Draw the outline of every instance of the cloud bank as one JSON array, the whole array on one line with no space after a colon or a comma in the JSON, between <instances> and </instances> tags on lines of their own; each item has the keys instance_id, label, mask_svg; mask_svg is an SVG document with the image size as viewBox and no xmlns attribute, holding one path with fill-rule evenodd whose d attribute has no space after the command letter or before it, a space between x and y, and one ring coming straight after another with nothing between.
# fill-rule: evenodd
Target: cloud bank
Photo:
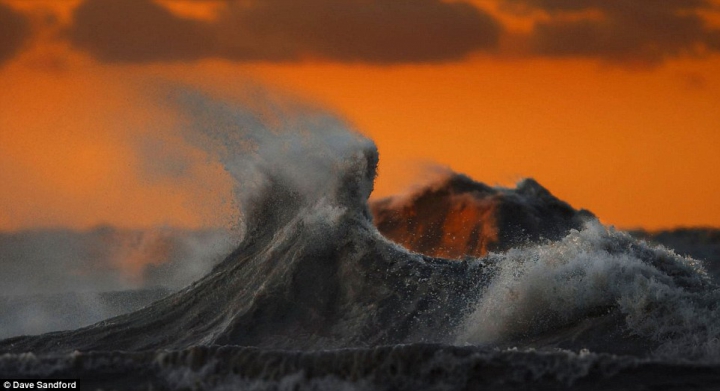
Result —
<instances>
[{"instance_id":1,"label":"cloud bank","mask_svg":"<svg viewBox=\"0 0 720 391\"><path fill-rule=\"evenodd\" d=\"M308 58L348 62L390 63L411 62L436 62L460 59L475 51L495 48L502 28L491 16L467 3L450 3L439 0L349 0L252 0L228 2L213 22L180 17L151 0L87 0L74 11L74 22L66 34L74 46L105 62L145 62L195 60L205 58L223 58L235 61L294 61Z\"/></svg>"},{"instance_id":2,"label":"cloud bank","mask_svg":"<svg viewBox=\"0 0 720 391\"><path fill-rule=\"evenodd\" d=\"M389 64L436 63L462 60L473 54L503 55L508 49L521 58L581 58L623 64L657 65L670 58L697 57L720 52L720 29L710 21L720 18L720 3L716 0L499 0L485 4L499 10L500 14L488 12L473 4L461 1L423 0L217 0L216 17L200 19L182 16L156 0L83 0L72 12L71 21L62 35L73 47L104 63L182 62L216 58L237 62L291 62L315 60L345 63ZM0 5L0 63L16 55L31 32L27 18L6 6ZM502 15L522 18L532 26L528 32L513 31L499 21ZM503 44L505 38L520 43L511 49Z\"/></svg>"}]
</instances>

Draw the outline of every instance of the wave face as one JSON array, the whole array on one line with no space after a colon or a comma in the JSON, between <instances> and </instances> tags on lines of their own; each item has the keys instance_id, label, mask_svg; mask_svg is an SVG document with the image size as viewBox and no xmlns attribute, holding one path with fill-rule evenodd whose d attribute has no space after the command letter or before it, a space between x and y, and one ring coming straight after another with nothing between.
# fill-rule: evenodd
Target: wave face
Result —
<instances>
[{"instance_id":1,"label":"wave face","mask_svg":"<svg viewBox=\"0 0 720 391\"><path fill-rule=\"evenodd\" d=\"M479 383L495 389L517 389L536 381L539 389L575 385L620 384L634 390L633 381L651 382L654 386L681 389L691 383L700 388L716 385L720 329L719 291L698 261L605 227L588 213L577 212L531 181L513 190L483 189L494 197L520 197L523 206L510 213L493 213L497 231L535 221L536 231L511 229L513 248L455 261L412 252L384 238L374 226L368 200L376 173L379 153L372 142L346 130L343 124L311 111L298 122L280 122L282 129L271 129L261 115L208 100L195 93L183 93L178 100L188 116L197 143L220 151L218 157L238 181L243 218L241 244L202 279L140 310L75 330L0 340L0 370L4 375L45 376L76 375L93 379L114 378L125 389L147 388L350 389L456 389ZM667 377L669 367L679 377Z\"/></svg>"},{"instance_id":2,"label":"wave face","mask_svg":"<svg viewBox=\"0 0 720 391\"><path fill-rule=\"evenodd\" d=\"M242 245L198 282L139 311L75 331L8 340L1 346L9 351L136 350L167 348L181 349L196 345L227 344L272 348L321 349L430 341L452 343L448 330L457 326L483 282L483 268L477 263L445 261L407 252L379 235L371 221L366 202L372 187L377 159L376 150L371 146L348 157L338 188L317 200L309 200L270 178L266 190L245 214L248 228Z\"/></svg>"},{"instance_id":3,"label":"wave face","mask_svg":"<svg viewBox=\"0 0 720 391\"><path fill-rule=\"evenodd\" d=\"M376 226L383 235L413 251L438 257L455 258L466 256L482 257L491 251L496 252L545 240L557 240L565 236L572 229L581 229L584 222L594 217L590 212L583 210L578 211L555 197L546 189L532 179L525 179L514 189L491 187L460 174L450 174L445 178L408 194L386 198L370 203Z\"/></svg>"}]
</instances>

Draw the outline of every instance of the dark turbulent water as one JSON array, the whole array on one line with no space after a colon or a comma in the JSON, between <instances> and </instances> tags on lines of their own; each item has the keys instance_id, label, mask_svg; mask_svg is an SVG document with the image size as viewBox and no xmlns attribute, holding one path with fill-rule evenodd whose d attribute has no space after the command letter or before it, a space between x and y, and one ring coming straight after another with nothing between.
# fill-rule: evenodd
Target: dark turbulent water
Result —
<instances>
[{"instance_id":1,"label":"dark turbulent water","mask_svg":"<svg viewBox=\"0 0 720 391\"><path fill-rule=\"evenodd\" d=\"M120 352L97 352L42 355L0 355L0 369L6 374L19 374L33 378L81 378L86 389L251 390L546 390L571 389L594 390L716 390L720 377L718 365L678 362L589 353L520 351L496 351L476 348L420 344L367 348L309 351L285 351L232 346L206 346L170 351Z\"/></svg>"},{"instance_id":2,"label":"dark turbulent water","mask_svg":"<svg viewBox=\"0 0 720 391\"><path fill-rule=\"evenodd\" d=\"M192 102L191 118L207 125L202 129L212 142L231 143L227 135L206 131L237 122L249 124L241 138L254 140L256 155L233 174L246 179L248 165L260 175L253 192L243 195L244 233L240 246L203 278L143 309L75 330L0 340L0 377L81 377L88 388L119 389L381 390L530 389L717 389L720 385L720 291L699 262L606 227L588 215L580 230L570 227L554 240L537 240L480 258L448 260L410 252L383 237L373 225L367 202L375 178L378 153L372 143L358 136L337 131L335 123L316 119L299 125L319 128L320 137L305 147L279 154L274 145L294 135L276 134L265 141L258 118L189 95L183 102ZM227 164L234 163L232 150L219 158Z\"/></svg>"}]
</instances>

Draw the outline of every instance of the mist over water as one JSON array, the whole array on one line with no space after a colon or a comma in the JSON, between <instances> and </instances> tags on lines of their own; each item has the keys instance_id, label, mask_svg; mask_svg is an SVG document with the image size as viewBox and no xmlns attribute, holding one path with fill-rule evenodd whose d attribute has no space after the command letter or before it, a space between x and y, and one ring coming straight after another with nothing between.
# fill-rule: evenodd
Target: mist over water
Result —
<instances>
[{"instance_id":1,"label":"mist over water","mask_svg":"<svg viewBox=\"0 0 720 391\"><path fill-rule=\"evenodd\" d=\"M85 327L37 336L22 336L0 341L0 374L28 377L59 376L92 378L98 388L114 386L104 378L121 379L121 388L196 389L246 388L251 389L456 389L478 384L493 389L517 389L532 381L544 388L622 385L629 390L648 386L678 390L694 384L702 389L718 384L720 317L718 288L700 262L604 226L590 213L575 210L531 179L512 189L490 187L463 177L452 184L466 204L444 206L441 223L470 204L488 212L461 216L488 216L496 212L487 231L508 247L497 247L482 257L468 256L450 260L410 251L387 239L375 228L368 201L377 171L378 151L374 144L331 113L257 88L234 103L187 86L173 85L164 90L164 103L178 112L179 136L223 167L231 178L238 212L236 229L200 237L198 232L175 235L180 255L170 256L172 246L147 256L125 254L125 288L149 287L150 280L169 290L126 313ZM386 202L389 216L399 208L417 218L416 211L434 208L434 199L404 195L402 202ZM173 276L171 268L155 277L147 270L175 262L184 266ZM433 229L406 232L427 234L455 226L419 221ZM83 258L61 257L67 265L90 265L92 254ZM95 304L87 304L86 311L98 313ZM659 376L672 368L675 377ZM43 320L42 316L28 314L24 317ZM428 202L424 207L406 204Z\"/></svg>"},{"instance_id":2,"label":"mist over water","mask_svg":"<svg viewBox=\"0 0 720 391\"><path fill-rule=\"evenodd\" d=\"M229 230L221 229L189 230L163 228L144 230L120 229L106 226L83 231L60 229L29 230L9 233L0 233L0 262L3 272L0 276L0 337L39 333L85 326L101 320L137 309L187 285L206 274L235 247L237 242Z\"/></svg>"}]
</instances>

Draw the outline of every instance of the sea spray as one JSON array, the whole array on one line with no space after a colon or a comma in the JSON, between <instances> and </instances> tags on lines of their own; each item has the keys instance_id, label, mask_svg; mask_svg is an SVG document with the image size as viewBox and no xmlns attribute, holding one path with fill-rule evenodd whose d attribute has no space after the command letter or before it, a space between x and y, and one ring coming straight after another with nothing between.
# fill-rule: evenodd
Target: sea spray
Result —
<instances>
[{"instance_id":1,"label":"sea spray","mask_svg":"<svg viewBox=\"0 0 720 391\"><path fill-rule=\"evenodd\" d=\"M219 161L234 180L235 195L241 209L247 209L266 188L270 180L279 182L304 201L312 203L342 187L340 181L344 180L342 173L347 171L348 162L356 160L352 156L362 151L375 148L373 142L358 133L347 123L333 114L288 96L280 95L256 86L236 104L220 100L193 88L175 85L169 88L169 104L174 107L183 119L182 135L192 144L206 151L212 159ZM364 191L368 196L372 189L372 179Z\"/></svg>"},{"instance_id":2,"label":"sea spray","mask_svg":"<svg viewBox=\"0 0 720 391\"><path fill-rule=\"evenodd\" d=\"M648 348L655 343L658 348L647 353L691 359L716 360L720 357L717 352L720 329L720 312L717 305L720 293L711 281L699 261L677 255L671 250L635 240L627 234L603 226L598 222L588 222L583 230L575 230L562 240L540 245L514 249L502 254L493 255L492 281L484 290L476 308L468 318L457 342L490 345L546 334L559 333L562 328L617 311L624 321L621 334L649 339ZM623 345L623 338L614 342Z\"/></svg>"}]
</instances>

